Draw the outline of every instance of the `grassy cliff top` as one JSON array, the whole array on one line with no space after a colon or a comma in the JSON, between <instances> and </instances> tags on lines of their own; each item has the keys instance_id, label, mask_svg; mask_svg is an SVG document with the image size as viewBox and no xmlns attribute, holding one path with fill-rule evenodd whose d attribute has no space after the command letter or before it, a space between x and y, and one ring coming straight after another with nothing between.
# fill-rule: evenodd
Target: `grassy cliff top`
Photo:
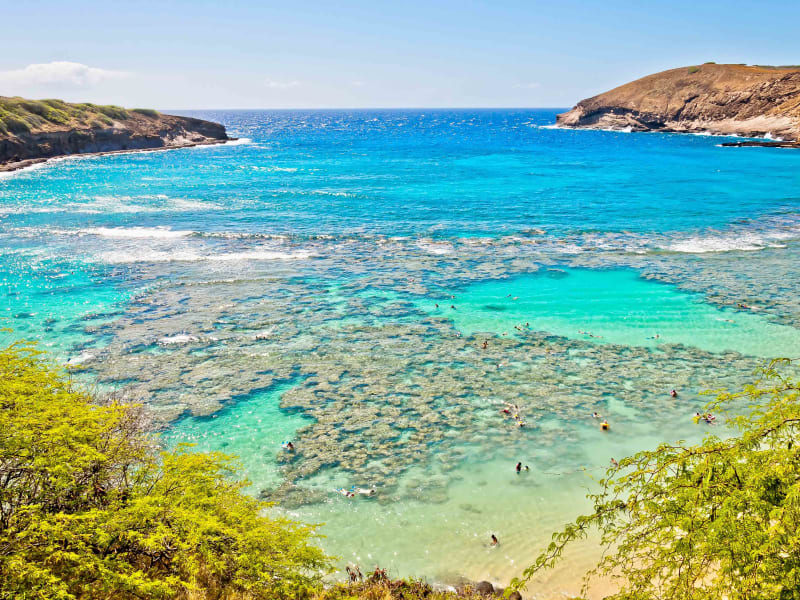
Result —
<instances>
[{"instance_id":1,"label":"grassy cliff top","mask_svg":"<svg viewBox=\"0 0 800 600\"><path fill-rule=\"evenodd\" d=\"M149 109L127 109L112 105L99 105L88 103L70 103L56 99L32 100L19 97L0 97L0 136L13 135L70 129L98 129L113 126L116 122L149 119L158 119L160 115L157 111Z\"/></svg>"}]
</instances>

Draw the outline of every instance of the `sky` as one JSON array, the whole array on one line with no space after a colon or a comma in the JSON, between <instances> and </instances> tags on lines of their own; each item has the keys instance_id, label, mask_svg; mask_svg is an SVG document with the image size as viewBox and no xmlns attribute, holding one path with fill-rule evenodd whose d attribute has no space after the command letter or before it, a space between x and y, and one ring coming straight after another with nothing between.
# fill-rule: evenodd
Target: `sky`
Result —
<instances>
[{"instance_id":1,"label":"sky","mask_svg":"<svg viewBox=\"0 0 800 600\"><path fill-rule=\"evenodd\" d=\"M709 61L756 64L800 64L800 1L679 0L667 2L597 0L546 2L535 0L399 0L275 1L269 0L136 0L0 0L3 51L0 55L0 95L50 98L162 109L272 108L487 107L568 107L583 99L652 72Z\"/></svg>"}]
</instances>

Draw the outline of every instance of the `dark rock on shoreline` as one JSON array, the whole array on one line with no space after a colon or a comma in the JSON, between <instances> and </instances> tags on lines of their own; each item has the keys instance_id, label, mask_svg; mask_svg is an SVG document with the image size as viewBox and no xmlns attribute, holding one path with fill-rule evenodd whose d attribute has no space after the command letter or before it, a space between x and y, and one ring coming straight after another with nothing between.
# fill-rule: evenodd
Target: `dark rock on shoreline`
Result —
<instances>
[{"instance_id":1,"label":"dark rock on shoreline","mask_svg":"<svg viewBox=\"0 0 800 600\"><path fill-rule=\"evenodd\" d=\"M195 118L166 115L147 109L130 110L112 106L100 106L89 104L72 104L56 100L38 101L0 97L0 171L14 170L51 158L79 154L99 154L115 152L152 150L221 143L229 140L224 127L219 124Z\"/></svg>"},{"instance_id":2,"label":"dark rock on shoreline","mask_svg":"<svg viewBox=\"0 0 800 600\"><path fill-rule=\"evenodd\" d=\"M557 122L561 127L716 134L760 137L769 134L773 137L800 142L800 66L784 67L703 64L699 66L678 68L647 76L580 102L568 112L558 115Z\"/></svg>"},{"instance_id":3,"label":"dark rock on shoreline","mask_svg":"<svg viewBox=\"0 0 800 600\"><path fill-rule=\"evenodd\" d=\"M728 142L719 144L724 147L759 147L782 148L800 149L800 142L770 141L742 141L740 142Z\"/></svg>"},{"instance_id":4,"label":"dark rock on shoreline","mask_svg":"<svg viewBox=\"0 0 800 600\"><path fill-rule=\"evenodd\" d=\"M456 589L461 593L473 592L486 598L503 598L505 593L505 588L496 587L490 582L485 580L475 583L467 583L459 585ZM509 595L507 600L522 600L521 594L516 591L512 591Z\"/></svg>"}]
</instances>

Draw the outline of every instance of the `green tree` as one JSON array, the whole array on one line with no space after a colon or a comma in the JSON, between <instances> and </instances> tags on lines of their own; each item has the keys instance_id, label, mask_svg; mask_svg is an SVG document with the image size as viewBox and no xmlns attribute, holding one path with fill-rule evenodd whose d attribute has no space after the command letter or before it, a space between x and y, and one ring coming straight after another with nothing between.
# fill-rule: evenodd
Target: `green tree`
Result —
<instances>
[{"instance_id":1,"label":"green tree","mask_svg":"<svg viewBox=\"0 0 800 600\"><path fill-rule=\"evenodd\" d=\"M555 534L550 545L514 584L519 588L540 570L552 567L570 541L585 537L590 528L599 527L603 556L584 582L599 574L616 578L620 588L611 598L622 600L669 599L787 600L800 598L800 448L797 443L800 428L800 390L791 360L773 360L756 383L735 394L722 393L707 409L729 415L730 438L707 435L700 445L666 444L624 459L599 482L600 492L589 496L593 503L593 513L580 517ZM742 402L748 402L749 410L742 411ZM746 414L733 417L733 410Z\"/></svg>"},{"instance_id":2,"label":"green tree","mask_svg":"<svg viewBox=\"0 0 800 600\"><path fill-rule=\"evenodd\" d=\"M235 479L234 463L226 455L191 453L184 447L174 452L160 452L156 439L149 435L144 411L115 402L101 403L77 389L63 372L50 365L31 346L15 345L0 351L0 599L107 599L126 598L259 599L302 598L318 587L321 575L329 569L329 559L312 542L314 528L284 519L263 517L265 505L241 492L246 483Z\"/></svg>"}]
</instances>

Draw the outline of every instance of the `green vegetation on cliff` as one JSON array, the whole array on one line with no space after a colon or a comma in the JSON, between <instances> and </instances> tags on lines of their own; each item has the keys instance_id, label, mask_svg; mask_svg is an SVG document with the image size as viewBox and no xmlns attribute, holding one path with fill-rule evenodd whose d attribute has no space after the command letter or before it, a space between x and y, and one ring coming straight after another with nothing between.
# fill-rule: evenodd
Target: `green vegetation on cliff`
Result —
<instances>
[{"instance_id":1,"label":"green vegetation on cliff","mask_svg":"<svg viewBox=\"0 0 800 600\"><path fill-rule=\"evenodd\" d=\"M611 597L618 600L685 600L714 599L743 600L774 599L800 599L800 389L794 366L787 360L776 360L765 369L760 380L736 394L721 394L708 410L725 412L746 402L750 405L748 415L730 417L731 437L708 435L700 445L666 444L622 460L600 483L601 492L590 496L594 505L593 513L578 518L555 535L552 543L516 584L521 585L539 571L555 564L570 541L584 537L589 529L597 526L602 534L603 558L592 574L602 574L617 578L622 589Z\"/></svg>"},{"instance_id":2,"label":"green vegetation on cliff","mask_svg":"<svg viewBox=\"0 0 800 600\"><path fill-rule=\"evenodd\" d=\"M235 480L230 458L220 454L202 454L184 451L161 452L149 435L141 410L114 402L99 404L72 385L67 376L47 363L30 347L16 345L0 352L0 599L121 599L125 598L258 599L303 598L319 588L320 578L330 564L323 552L310 543L315 529L289 520L262 516L263 504L240 492L244 483Z\"/></svg>"},{"instance_id":3,"label":"green vegetation on cliff","mask_svg":"<svg viewBox=\"0 0 800 600\"><path fill-rule=\"evenodd\" d=\"M111 126L115 120L126 120L132 118L131 111L150 118L158 118L159 112L149 109L138 109L128 110L114 105L98 105L87 103L68 103L58 99L32 100L19 97L0 97L0 134L18 134L45 131L55 128L101 128Z\"/></svg>"}]
</instances>

